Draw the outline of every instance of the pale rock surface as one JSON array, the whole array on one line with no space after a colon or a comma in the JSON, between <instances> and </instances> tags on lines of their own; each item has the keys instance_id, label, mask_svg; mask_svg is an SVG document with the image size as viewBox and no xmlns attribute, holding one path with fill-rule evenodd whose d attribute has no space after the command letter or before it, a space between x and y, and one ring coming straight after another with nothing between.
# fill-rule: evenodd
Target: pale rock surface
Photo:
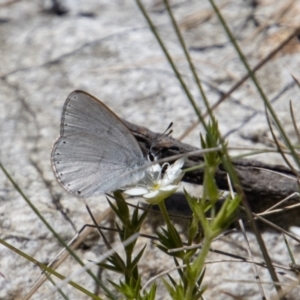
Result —
<instances>
[{"instance_id":1,"label":"pale rock surface","mask_svg":"<svg viewBox=\"0 0 300 300\"><path fill-rule=\"evenodd\" d=\"M130 0L116 1L60 1L69 12L61 16L44 12L51 7L51 1L2 1L0 3L0 138L0 160L25 194L62 238L68 242L85 223L91 223L83 201L67 194L56 181L50 165L50 153L53 141L58 136L62 106L69 93L76 89L82 89L98 97L118 115L134 123L143 125L154 131L163 132L170 122L174 122L174 138L178 137L197 119L193 110L135 2ZM212 104L246 73L217 18L213 15L209 1L172 1L174 14L179 23L209 100ZM217 0L224 16L252 66L279 44L298 24L300 8L299 1L260 0L256 9L251 8L252 1ZM47 263L61 250L61 246L9 182L4 174L0 171L0 238L38 260ZM230 146L252 147L265 147L269 145L264 136L270 136L262 102L252 82L248 81L215 110L221 131L228 140ZM291 75L300 78L300 67L299 44L296 38L291 44L259 71L257 75L265 92L292 140L296 141L289 112L289 100L292 100L297 118L300 110L299 90ZM216 263L208 265L204 281L208 286L205 299L231 299L224 291L249 299L259 299L258 285L249 283L240 283L239 280L255 281L251 265L244 263ZM0 246L0 291L0 300L22 299L41 272L39 268L4 246ZM184 77L201 110L205 108L176 38L168 16L161 1L144 1L148 11ZM140 240L139 247L149 242L142 265L145 280L174 265L147 240ZM288 266L289 258L281 234L265 233L264 238L273 261ZM212 248L247 256L245 240L237 233L214 243ZM88 250L79 249L77 253L83 261L93 260L107 249L95 236ZM87 201L94 213L104 211L108 206L104 197ZM71 257L57 270L66 276L76 270L79 265ZM183 141L199 147L199 132L204 132L198 126ZM87 299L83 295L68 285L63 289L70 299ZM75 280L91 291L95 285L89 276L84 275ZM282 163L280 156L267 154L256 158L268 163ZM51 283L45 283L31 299L43 299L43 293L49 291ZM251 246L258 260L262 258L254 236L249 234ZM159 279L159 299L168 299ZM267 271L260 268L261 279L271 281ZM265 285L268 297L276 292L272 285ZM227 259L223 256L210 254L208 260ZM153 227L145 225L144 232L153 233ZM293 295L290 299L298 299L299 289ZM47 299L61 299L61 295L57 294ZM293 249L299 249L299 245L292 241ZM108 279L111 275L104 273L101 277ZM299 250L294 258L299 262ZM291 4L284 15L280 13ZM279 275L280 279L292 282Z\"/></svg>"}]
</instances>

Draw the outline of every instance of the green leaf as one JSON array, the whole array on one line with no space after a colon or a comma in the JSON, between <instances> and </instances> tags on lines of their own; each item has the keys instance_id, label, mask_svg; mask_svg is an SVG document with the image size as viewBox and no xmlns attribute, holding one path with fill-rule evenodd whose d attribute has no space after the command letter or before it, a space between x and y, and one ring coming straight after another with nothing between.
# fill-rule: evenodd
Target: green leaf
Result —
<instances>
[{"instance_id":1,"label":"green leaf","mask_svg":"<svg viewBox=\"0 0 300 300\"><path fill-rule=\"evenodd\" d=\"M145 245L134 259L131 264L131 267L134 268L136 267L143 254L145 249L147 245Z\"/></svg>"}]
</instances>

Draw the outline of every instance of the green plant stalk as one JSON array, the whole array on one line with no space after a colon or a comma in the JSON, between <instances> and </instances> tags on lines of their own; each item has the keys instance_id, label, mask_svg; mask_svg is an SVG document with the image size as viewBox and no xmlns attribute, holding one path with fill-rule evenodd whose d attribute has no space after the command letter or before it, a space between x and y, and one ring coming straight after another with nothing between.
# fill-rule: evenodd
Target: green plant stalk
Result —
<instances>
[{"instance_id":1,"label":"green plant stalk","mask_svg":"<svg viewBox=\"0 0 300 300\"><path fill-rule=\"evenodd\" d=\"M202 243L201 250L194 261L189 268L186 269L187 275L186 274L187 281L187 285L184 300L192 300L192 297L196 282L199 278L204 266L205 260L209 252L211 244L216 235L211 229L211 224L206 217L204 211L202 202L200 202L201 207L194 212L196 219L200 220L201 225L203 229L204 235L204 239ZM203 195L207 194L203 190ZM205 185L204 188L205 190Z\"/></svg>"},{"instance_id":2,"label":"green plant stalk","mask_svg":"<svg viewBox=\"0 0 300 300\"><path fill-rule=\"evenodd\" d=\"M298 27L284 40L266 56L256 65L254 67L252 70L255 72L257 71L269 61L273 58L274 55L278 53L281 49L289 43L292 39L300 34L300 27ZM213 110L219 106L222 102L236 90L250 77L249 73L245 75L235 84L226 92L221 96L217 102L212 105L211 109ZM207 112L203 115L205 116L209 113Z\"/></svg>"},{"instance_id":3,"label":"green plant stalk","mask_svg":"<svg viewBox=\"0 0 300 300\"><path fill-rule=\"evenodd\" d=\"M241 196L242 201L245 208L245 211L248 218L251 226L254 232L261 250L269 272L273 282L279 282L278 278L273 266L264 242L260 233L259 232L255 222L246 197L242 190L239 180L230 160L231 159L222 159L222 161L223 165L226 171L227 169L230 176L230 177L234 184L237 191ZM226 149L224 146L224 152L227 158L228 157L229 157L226 151ZM275 286L277 290L281 290L281 288L276 285Z\"/></svg>"},{"instance_id":4,"label":"green plant stalk","mask_svg":"<svg viewBox=\"0 0 300 300\"><path fill-rule=\"evenodd\" d=\"M255 74L248 63L247 60L239 46L230 30L225 20L217 7L214 2L214 0L209 0L220 21L230 40L234 46L241 60L245 67L248 72L249 76L252 80L256 87L264 102L271 114L281 134L293 155L294 160L297 164L300 169L300 160L290 140L284 130L279 120L268 99L260 85L255 75Z\"/></svg>"},{"instance_id":5,"label":"green plant stalk","mask_svg":"<svg viewBox=\"0 0 300 300\"><path fill-rule=\"evenodd\" d=\"M202 115L200 110L196 104L194 99L188 88L185 83L180 73L175 65L171 56L166 48L155 27L144 7L140 0L136 0L137 4L143 15L148 23L148 24L159 44L166 57L172 68L182 87L187 96L187 97L192 105L194 110L196 113L200 121L207 130L207 125L206 125L204 117Z\"/></svg>"},{"instance_id":6,"label":"green plant stalk","mask_svg":"<svg viewBox=\"0 0 300 300\"><path fill-rule=\"evenodd\" d=\"M43 264L37 260L28 255L22 251L16 248L10 244L1 239L0 238L0 243L4 246L9 249L28 260L29 261L38 266L43 270L48 272L53 275L62 280L64 280L66 277L57 272L51 268ZM83 287L72 281L69 281L68 284L69 284L80 291L87 295L96 300L101 300L101 298L85 289Z\"/></svg>"},{"instance_id":7,"label":"green plant stalk","mask_svg":"<svg viewBox=\"0 0 300 300\"><path fill-rule=\"evenodd\" d=\"M236 173L233 167L225 145L223 139L220 138L224 155L222 162L225 168L228 172L232 180L234 185L237 190L241 195L244 203L244 205L247 209L247 214L254 230L256 234L258 241L265 256L267 256L266 252L264 252L265 246L261 237L256 227L253 219L251 214L249 210L249 206L243 194L242 189L240 184ZM156 30L145 10L140 1L136 0L138 5L151 28L154 34L166 55L173 69L176 74L181 75L177 71L175 66L170 56L166 50L156 31ZM274 270L270 266L270 258L265 258L267 264L269 265L269 271L270 273ZM203 126L207 129L206 122L205 124L203 117L197 114L200 121L202 121ZM185 88L186 86L179 76L179 81L184 84L182 85L187 94L187 95L191 94ZM212 134L209 131L206 132L210 135ZM196 114L197 113L198 109L195 109Z\"/></svg>"},{"instance_id":8,"label":"green plant stalk","mask_svg":"<svg viewBox=\"0 0 300 300\"><path fill-rule=\"evenodd\" d=\"M63 299L68 300L70 299L64 294L66 293L62 293L64 292L59 288L57 291L62 297ZM46 272L44 273L47 278L53 285L54 287L55 285L55 283L51 276Z\"/></svg>"},{"instance_id":9,"label":"green plant stalk","mask_svg":"<svg viewBox=\"0 0 300 300\"><path fill-rule=\"evenodd\" d=\"M205 261L210 249L210 246L213 240L213 235L209 234L211 235L206 236L205 234L205 237L203 241L200 254L197 257L191 266L191 270L188 275L188 279L186 291L185 296L185 300L192 300L192 297L193 291L195 287L195 283L198 279L203 269L203 268Z\"/></svg>"},{"instance_id":10,"label":"green plant stalk","mask_svg":"<svg viewBox=\"0 0 300 300\"><path fill-rule=\"evenodd\" d=\"M195 220L200 221L204 234L204 238L201 250L194 261L189 268L186 269L187 286L185 299L192 299L192 296L194 296L195 288L195 284L199 279L203 270L205 261L211 244L214 239L219 235L221 231L225 229L229 224L232 219L233 214L238 206L240 198L235 198L231 200L227 199L226 200L221 208L211 221L207 218L205 214L206 206L205 202L201 201L198 206L196 202L192 201L188 194L186 194L187 198L193 212ZM213 202L215 198L214 192L206 190L217 190L217 187L208 182L213 180L213 175L215 172L214 166L210 171L208 165L205 171L204 176L209 178L206 180L204 180L203 189L203 194L202 198L208 199ZM210 159L206 159L207 163L212 162Z\"/></svg>"},{"instance_id":11,"label":"green plant stalk","mask_svg":"<svg viewBox=\"0 0 300 300\"><path fill-rule=\"evenodd\" d=\"M185 55L192 73L195 81L198 87L200 93L205 103L207 111L211 118L212 118L212 111L205 93L200 79L196 71L196 69L192 61L192 59L188 51L182 35L180 31L179 27L170 7L169 2L169 0L164 0L164 2L172 22L173 26Z\"/></svg>"},{"instance_id":12,"label":"green plant stalk","mask_svg":"<svg viewBox=\"0 0 300 300\"><path fill-rule=\"evenodd\" d=\"M208 254L210 247L211 243L218 233L219 232L212 229L217 226L214 226L213 221L210 222L206 217L204 211L204 207L205 203L202 201L199 203L200 207L195 211L193 210L196 218L199 219L204 233L204 238L200 252L194 261L189 269L187 269L188 274L187 275L187 286L185 296L185 300L191 300L195 286L196 281L198 280L204 266L205 260ZM214 187L211 187L204 178L203 193L202 199L210 199L209 194L208 188L214 189ZM205 175L203 176L207 177L208 176L207 172L210 172L206 169L210 167L206 165Z\"/></svg>"},{"instance_id":13,"label":"green plant stalk","mask_svg":"<svg viewBox=\"0 0 300 300\"><path fill-rule=\"evenodd\" d=\"M275 121L278 120L268 100L257 81L254 73L251 69L230 30L225 20L218 9L213 0L209 0L221 23L228 36L235 48L240 57L241 60L244 64L251 78L256 86L271 114ZM273 281L274 282L279 282L277 275L273 268L272 263L263 240L260 234L254 221L248 204L245 197L243 197L243 203L246 209L246 213L248 218L249 219L254 231L259 244L266 263L268 267L268 270ZM226 170L228 167L234 172L229 172L230 176L233 180L234 185L239 182L235 173L232 168L231 162L227 161L223 161ZM279 294L282 290L280 286L274 284L275 288ZM293 154L296 155L295 151L287 138L288 143L291 147L290 149ZM283 130L279 122L278 124L281 132ZM300 163L296 163L300 166ZM235 177L231 177L233 175ZM239 187L240 190L240 184Z\"/></svg>"},{"instance_id":14,"label":"green plant stalk","mask_svg":"<svg viewBox=\"0 0 300 300\"><path fill-rule=\"evenodd\" d=\"M198 108L192 95L188 89L180 74L175 65L163 42L158 33L154 25L146 11L141 1L140 0L136 0L137 4L149 25L161 48L170 64L180 83L195 111L199 119L202 124L208 135L210 140L213 141L214 139L212 134L209 129L207 124L206 124L204 116L201 113L200 109ZM222 138L220 138L220 141L222 144L223 151L225 147L224 142ZM232 165L231 168L229 172L230 175L235 173L234 172ZM235 180L234 181L234 183L239 182L237 181L237 176L234 176ZM228 158L229 158L228 152L224 152ZM221 136L220 134L219 132L219 136ZM208 106L207 109L209 108Z\"/></svg>"},{"instance_id":15,"label":"green plant stalk","mask_svg":"<svg viewBox=\"0 0 300 300\"><path fill-rule=\"evenodd\" d=\"M84 264L80 259L60 237L46 220L40 213L37 208L33 205L29 199L23 192L4 167L0 161L0 167L6 176L12 184L22 197L45 225L52 233L57 239L69 252L76 260L81 266L84 266ZM105 292L114 298L114 297L111 293L101 281L89 270L87 270L87 273L93 278L95 282L101 286Z\"/></svg>"},{"instance_id":16,"label":"green plant stalk","mask_svg":"<svg viewBox=\"0 0 300 300\"><path fill-rule=\"evenodd\" d=\"M183 88L186 93L189 100L194 108L195 111L198 117L206 131L208 135L210 140L213 141L213 136L209 129L208 131L208 126L205 121L204 117L202 116L200 111L199 109L195 104L195 102L192 96L184 82L181 77L181 76L174 63L163 42L159 36L154 25L151 20L146 11L143 5L140 0L136 0L137 3L140 9L148 23L159 44L160 45L168 60ZM227 164L230 169L229 169L229 174L233 176L234 178L234 183L238 183L237 177L236 175L234 176L234 171L232 166L231 164L231 168L230 168L230 164ZM225 148L224 142L222 138L220 138L220 141L222 145L222 148L227 158L229 158L229 157L228 153L224 150ZM220 132L219 135L220 137Z\"/></svg>"}]
</instances>

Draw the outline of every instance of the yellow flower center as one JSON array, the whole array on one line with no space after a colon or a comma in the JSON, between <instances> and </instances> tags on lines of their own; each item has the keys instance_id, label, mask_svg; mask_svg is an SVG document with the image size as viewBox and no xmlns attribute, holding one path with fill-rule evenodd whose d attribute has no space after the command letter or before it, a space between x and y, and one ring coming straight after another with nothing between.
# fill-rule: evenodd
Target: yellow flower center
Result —
<instances>
[{"instance_id":1,"label":"yellow flower center","mask_svg":"<svg viewBox=\"0 0 300 300\"><path fill-rule=\"evenodd\" d=\"M159 190L160 188L160 184L159 183L155 183L153 186L154 191L155 190Z\"/></svg>"}]
</instances>

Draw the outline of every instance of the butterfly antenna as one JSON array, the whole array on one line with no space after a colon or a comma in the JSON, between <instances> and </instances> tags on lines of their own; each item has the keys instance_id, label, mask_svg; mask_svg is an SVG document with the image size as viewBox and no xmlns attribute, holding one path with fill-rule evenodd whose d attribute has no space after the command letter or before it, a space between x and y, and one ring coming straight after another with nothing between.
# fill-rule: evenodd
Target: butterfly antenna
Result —
<instances>
[{"instance_id":1,"label":"butterfly antenna","mask_svg":"<svg viewBox=\"0 0 300 300\"><path fill-rule=\"evenodd\" d=\"M158 152L155 153L153 150L153 149L158 143L160 141L164 138L172 134L173 130L170 128L173 126L173 122L171 122L165 131L160 135L157 138L156 137L152 143L150 148L148 152L148 157L150 161L155 161L157 157Z\"/></svg>"}]
</instances>

